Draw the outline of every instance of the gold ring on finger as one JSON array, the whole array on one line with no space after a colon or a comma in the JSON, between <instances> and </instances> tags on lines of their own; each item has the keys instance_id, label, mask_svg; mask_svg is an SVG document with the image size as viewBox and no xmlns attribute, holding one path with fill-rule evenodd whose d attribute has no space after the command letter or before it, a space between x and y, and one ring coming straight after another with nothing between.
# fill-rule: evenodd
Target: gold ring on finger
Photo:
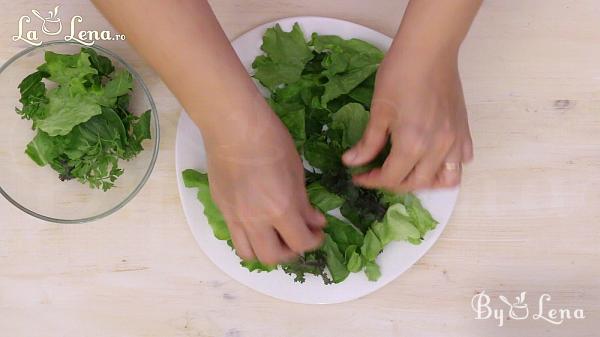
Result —
<instances>
[{"instance_id":1,"label":"gold ring on finger","mask_svg":"<svg viewBox=\"0 0 600 337\"><path fill-rule=\"evenodd\" d=\"M459 170L460 166L460 163L452 162L445 162L443 166L443 169L449 171L455 171Z\"/></svg>"}]
</instances>

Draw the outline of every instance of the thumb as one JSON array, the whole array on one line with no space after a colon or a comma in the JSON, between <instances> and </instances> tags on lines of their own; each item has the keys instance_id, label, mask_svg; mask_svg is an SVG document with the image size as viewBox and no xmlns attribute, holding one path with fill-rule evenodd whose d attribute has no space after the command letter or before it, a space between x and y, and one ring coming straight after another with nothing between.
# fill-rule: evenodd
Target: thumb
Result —
<instances>
[{"instance_id":1,"label":"thumb","mask_svg":"<svg viewBox=\"0 0 600 337\"><path fill-rule=\"evenodd\" d=\"M387 126L382 119L372 116L367 125L360 141L342 155L342 161L348 166L358 166L366 164L372 160L381 152L387 141Z\"/></svg>"}]
</instances>

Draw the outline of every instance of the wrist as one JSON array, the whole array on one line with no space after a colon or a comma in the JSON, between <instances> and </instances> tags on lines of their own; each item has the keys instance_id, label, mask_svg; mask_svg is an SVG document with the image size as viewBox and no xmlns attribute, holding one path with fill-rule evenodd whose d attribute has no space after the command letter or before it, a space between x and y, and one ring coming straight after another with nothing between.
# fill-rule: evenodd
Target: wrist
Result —
<instances>
[{"instance_id":1,"label":"wrist","mask_svg":"<svg viewBox=\"0 0 600 337\"><path fill-rule=\"evenodd\" d=\"M195 121L202 131L203 138L207 147L218 148L227 147L231 149L240 149L240 151L263 146L278 135L278 130L281 129L281 123L278 118L268 105L263 97L259 96L256 100L248 101L244 104L236 99L232 97L232 104L219 105L209 108L216 112L207 119Z\"/></svg>"},{"instance_id":2,"label":"wrist","mask_svg":"<svg viewBox=\"0 0 600 337\"><path fill-rule=\"evenodd\" d=\"M230 143L234 141L250 141L252 137L268 126L269 122L274 119L275 115L268 105L265 99L256 88L252 82L252 88L236 88L236 90L228 90L218 94L209 99L195 100L193 106L185 108L194 122L201 130L205 143L213 143L217 144Z\"/></svg>"},{"instance_id":3,"label":"wrist","mask_svg":"<svg viewBox=\"0 0 600 337\"><path fill-rule=\"evenodd\" d=\"M399 33L387 54L389 58L411 60L419 64L427 65L442 64L440 63L448 64L457 63L459 50L460 46L460 42L450 40L448 41L440 41L429 39L420 39L417 37L404 37Z\"/></svg>"},{"instance_id":4,"label":"wrist","mask_svg":"<svg viewBox=\"0 0 600 337\"><path fill-rule=\"evenodd\" d=\"M248 109L241 111L243 115L238 115L242 118L228 121L224 119L212 127L205 128L202 134L208 157L223 163L229 162L234 165L240 165L261 166L274 164L279 162L291 153L295 153L294 144L289 134L277 116L267 105L265 109L252 110Z\"/></svg>"}]
</instances>

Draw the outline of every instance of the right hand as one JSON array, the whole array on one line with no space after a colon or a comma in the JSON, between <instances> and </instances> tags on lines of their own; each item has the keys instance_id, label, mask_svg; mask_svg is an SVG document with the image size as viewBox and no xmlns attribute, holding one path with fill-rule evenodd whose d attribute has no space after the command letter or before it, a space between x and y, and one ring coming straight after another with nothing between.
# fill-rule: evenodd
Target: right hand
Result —
<instances>
[{"instance_id":1,"label":"right hand","mask_svg":"<svg viewBox=\"0 0 600 337\"><path fill-rule=\"evenodd\" d=\"M210 136L204 135L207 149L209 181L212 197L225 217L237 254L243 259L248 260L257 259L263 263L271 265L289 261L306 251L318 248L321 244L324 237L322 229L325 225L325 217L310 205L305 188L303 166L290 135L285 127L267 105L260 104L259 111L250 112L251 120L227 123L226 130L221 129ZM232 130L232 124L238 123L238 129Z\"/></svg>"},{"instance_id":2,"label":"right hand","mask_svg":"<svg viewBox=\"0 0 600 337\"><path fill-rule=\"evenodd\" d=\"M431 53L424 53L418 48L407 47L408 43L394 41L399 44L387 53L377 73L370 119L362 139L351 149L344 154L343 159L348 166L363 165L373 160L389 140L391 145L390 153L381 167L352 177L355 183L368 188L381 188L399 193L425 188L450 187L458 185L461 177L461 165L471 160L473 156L473 149L464 97L458 69L458 47L450 49L443 54Z\"/></svg>"}]
</instances>

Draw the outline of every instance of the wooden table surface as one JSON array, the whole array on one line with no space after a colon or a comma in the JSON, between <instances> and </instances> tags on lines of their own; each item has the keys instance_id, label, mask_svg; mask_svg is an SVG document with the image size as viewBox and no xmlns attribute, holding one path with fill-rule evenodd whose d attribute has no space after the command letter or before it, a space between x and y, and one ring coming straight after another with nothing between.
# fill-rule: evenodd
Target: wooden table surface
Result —
<instances>
[{"instance_id":1,"label":"wooden table surface","mask_svg":"<svg viewBox=\"0 0 600 337\"><path fill-rule=\"evenodd\" d=\"M596 0L487 0L483 6L461 52L461 66L475 144L476 161L466 169L460 197L452 219L437 243L418 263L391 284L364 298L340 305L315 306L286 303L255 292L229 278L207 259L194 241L183 214L178 195L174 162L175 129L182 108L153 71L125 43L109 42L101 43L122 55L143 74L159 107L162 131L161 150L153 175L140 194L120 212L93 224L63 225L41 222L22 213L2 198L0 202L0 336L12 337L97 336L105 337L156 336L298 337L303 336L524 336L600 336L600 319L600 2ZM354 21L392 36L405 8L405 1L318 0L213 0L214 9L230 39L257 25L281 17L304 15L329 16ZM555 308L583 309L587 318L554 325L540 319L507 320L501 328L494 319L476 320L470 303L474 294L484 291L492 296L492 306L502 308L496 296L504 295L511 299L525 290L531 311L538 312L537 299L545 292L553 297L544 310ZM45 12L58 4L51 1L15 1L3 7L0 16L0 63L27 45L10 40L17 31L17 19L35 8ZM79 13L84 19L82 29L108 29L108 24L90 3L84 1L63 2L60 12L63 19Z\"/></svg>"}]
</instances>

